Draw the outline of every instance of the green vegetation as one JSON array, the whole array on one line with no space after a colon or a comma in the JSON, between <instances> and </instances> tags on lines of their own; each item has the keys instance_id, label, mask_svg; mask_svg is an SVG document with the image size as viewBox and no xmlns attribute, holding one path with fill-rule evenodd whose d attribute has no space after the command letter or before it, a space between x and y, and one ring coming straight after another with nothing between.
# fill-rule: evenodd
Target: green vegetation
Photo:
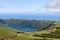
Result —
<instances>
[{"instance_id":1,"label":"green vegetation","mask_svg":"<svg viewBox=\"0 0 60 40\"><path fill-rule=\"evenodd\" d=\"M39 28L40 30L43 29L41 30L46 29L47 29L55 24L52 24L56 22L55 21L51 21L41 20L32 20L20 19L0 19L0 25L5 24L9 25L13 25L20 26L21 25L26 26L30 26Z\"/></svg>"},{"instance_id":2,"label":"green vegetation","mask_svg":"<svg viewBox=\"0 0 60 40\"><path fill-rule=\"evenodd\" d=\"M21 40L19 39L24 40L28 40L28 37L22 36L24 35L18 36L17 37L17 32L19 31L16 30L5 28L0 27L0 40L4 39L5 38L8 40Z\"/></svg>"},{"instance_id":3,"label":"green vegetation","mask_svg":"<svg viewBox=\"0 0 60 40\"><path fill-rule=\"evenodd\" d=\"M20 19L14 20L16 19L12 19L6 20L8 19L2 20L1 18L0 23L0 40L4 39L4 38L8 40L60 40L60 22L58 21L48 21L42 20L44 21L34 20L26 20ZM3 26L8 25L13 25L11 24L16 25L21 25L30 26L28 25L35 27L39 27L39 29L37 31L33 32L25 32L17 34L17 32L21 32L23 31L19 31L11 28L6 28ZM18 21L17 22L17 20L18 20Z\"/></svg>"}]
</instances>

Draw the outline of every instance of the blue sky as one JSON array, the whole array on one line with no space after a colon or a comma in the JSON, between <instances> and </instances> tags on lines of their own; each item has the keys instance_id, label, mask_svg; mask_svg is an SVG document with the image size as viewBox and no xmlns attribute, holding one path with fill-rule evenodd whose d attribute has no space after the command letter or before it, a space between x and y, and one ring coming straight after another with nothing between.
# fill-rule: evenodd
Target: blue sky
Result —
<instances>
[{"instance_id":1,"label":"blue sky","mask_svg":"<svg viewBox=\"0 0 60 40\"><path fill-rule=\"evenodd\" d=\"M60 0L0 0L0 18L29 18L36 19L34 18L39 19L50 19L48 20L53 19L56 20L54 19L59 19L60 20L59 16L60 18ZM42 14L44 15L39 15Z\"/></svg>"},{"instance_id":2,"label":"blue sky","mask_svg":"<svg viewBox=\"0 0 60 40\"><path fill-rule=\"evenodd\" d=\"M0 0L0 13L22 13L31 12L38 13L45 12L43 13L52 12L52 13L55 12L60 12L60 8L59 4L60 6L60 1L58 0ZM58 5L57 6L57 4L58 4Z\"/></svg>"}]
</instances>

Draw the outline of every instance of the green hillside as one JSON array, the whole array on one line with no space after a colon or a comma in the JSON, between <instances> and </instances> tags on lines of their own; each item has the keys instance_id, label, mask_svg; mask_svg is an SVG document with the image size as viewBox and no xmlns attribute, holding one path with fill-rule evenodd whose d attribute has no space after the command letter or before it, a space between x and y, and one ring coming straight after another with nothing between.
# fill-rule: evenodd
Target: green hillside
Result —
<instances>
[{"instance_id":1,"label":"green hillside","mask_svg":"<svg viewBox=\"0 0 60 40\"><path fill-rule=\"evenodd\" d=\"M41 29L43 30L38 29L37 31L33 32L24 32L20 31L10 28L5 28L0 26L0 40L6 39L9 40L60 40L60 22L55 22L54 25L53 25L47 29ZM19 34L16 33L19 32Z\"/></svg>"},{"instance_id":2,"label":"green hillside","mask_svg":"<svg viewBox=\"0 0 60 40\"><path fill-rule=\"evenodd\" d=\"M24 38L21 34L21 36L17 36L17 32L19 32L13 29L4 28L0 27L0 40L4 39L11 40L21 40L19 39L24 40L22 39L27 40L28 38L24 36Z\"/></svg>"}]
</instances>

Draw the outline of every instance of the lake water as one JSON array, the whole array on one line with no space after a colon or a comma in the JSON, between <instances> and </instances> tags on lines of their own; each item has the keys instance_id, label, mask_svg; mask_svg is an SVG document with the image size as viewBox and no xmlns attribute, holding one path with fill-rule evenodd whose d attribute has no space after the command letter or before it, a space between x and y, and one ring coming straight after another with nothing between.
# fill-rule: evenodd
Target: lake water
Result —
<instances>
[{"instance_id":1,"label":"lake water","mask_svg":"<svg viewBox=\"0 0 60 40\"><path fill-rule=\"evenodd\" d=\"M12 28L18 30L19 30L24 32L29 31L27 32L32 31L30 32L38 30L38 27L27 26L19 25L20 26L14 25L6 25L3 27L8 28Z\"/></svg>"},{"instance_id":2,"label":"lake water","mask_svg":"<svg viewBox=\"0 0 60 40\"><path fill-rule=\"evenodd\" d=\"M19 19L24 19L37 20L60 20L60 12L59 14L55 13L57 14L50 13L44 14L40 13L42 14L37 13L39 14L35 13L37 14L31 14L33 13L29 14L30 13L24 14L19 13L21 14L15 14L11 13L13 14L0 14L0 18L1 18L5 19L3 18L8 19L12 18ZM27 31L35 31L39 28L36 27L28 26L17 26L13 25L15 26L10 25L9 27L13 28L18 30ZM8 29L8 26L6 26L7 27Z\"/></svg>"}]
</instances>

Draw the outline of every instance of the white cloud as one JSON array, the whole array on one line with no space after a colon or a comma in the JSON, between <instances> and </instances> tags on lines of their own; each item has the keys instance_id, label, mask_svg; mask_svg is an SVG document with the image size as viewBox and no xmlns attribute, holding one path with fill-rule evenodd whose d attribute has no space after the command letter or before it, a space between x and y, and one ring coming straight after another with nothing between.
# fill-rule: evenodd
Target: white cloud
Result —
<instances>
[{"instance_id":1,"label":"white cloud","mask_svg":"<svg viewBox=\"0 0 60 40\"><path fill-rule=\"evenodd\" d=\"M49 7L47 8L59 8L60 6L60 0L51 0L51 2L49 2L47 6Z\"/></svg>"},{"instance_id":2,"label":"white cloud","mask_svg":"<svg viewBox=\"0 0 60 40\"><path fill-rule=\"evenodd\" d=\"M60 9L48 9L48 12L60 12Z\"/></svg>"},{"instance_id":3,"label":"white cloud","mask_svg":"<svg viewBox=\"0 0 60 40\"><path fill-rule=\"evenodd\" d=\"M52 0L46 5L45 6L45 11L48 12L60 12L60 0Z\"/></svg>"},{"instance_id":4,"label":"white cloud","mask_svg":"<svg viewBox=\"0 0 60 40\"><path fill-rule=\"evenodd\" d=\"M48 13L60 12L60 9L56 9L50 8L44 8L40 9L41 10L36 12Z\"/></svg>"},{"instance_id":5,"label":"white cloud","mask_svg":"<svg viewBox=\"0 0 60 40\"><path fill-rule=\"evenodd\" d=\"M35 9L31 9L33 8L29 9L9 9L11 10L4 8L0 8L0 13L20 13L31 12L37 12L37 10Z\"/></svg>"}]
</instances>

